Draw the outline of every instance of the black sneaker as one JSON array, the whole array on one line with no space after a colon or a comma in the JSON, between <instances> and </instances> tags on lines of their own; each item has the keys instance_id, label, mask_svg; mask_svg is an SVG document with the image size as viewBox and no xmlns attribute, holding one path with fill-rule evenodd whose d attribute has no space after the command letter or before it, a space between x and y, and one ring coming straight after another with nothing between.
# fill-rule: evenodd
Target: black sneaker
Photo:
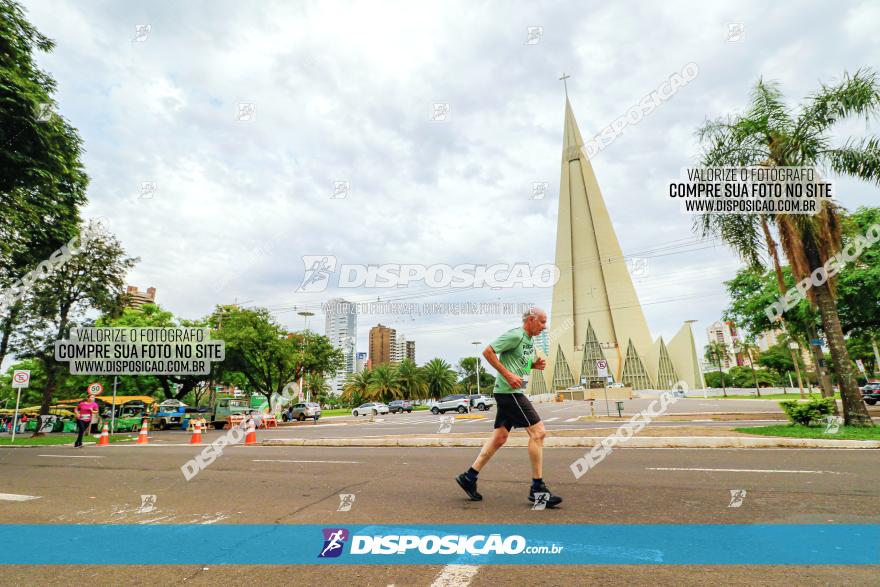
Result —
<instances>
[{"instance_id":1,"label":"black sneaker","mask_svg":"<svg viewBox=\"0 0 880 587\"><path fill-rule=\"evenodd\" d=\"M546 484L542 484L538 490L530 489L528 500L533 503L535 502L535 493L545 493L549 494L547 497L546 508L554 508L560 504L563 500L561 497L552 494Z\"/></svg>"},{"instance_id":2,"label":"black sneaker","mask_svg":"<svg viewBox=\"0 0 880 587\"><path fill-rule=\"evenodd\" d=\"M459 485L468 495L471 501L482 501L482 495L477 492L477 480L471 481L464 472L455 478Z\"/></svg>"}]
</instances>

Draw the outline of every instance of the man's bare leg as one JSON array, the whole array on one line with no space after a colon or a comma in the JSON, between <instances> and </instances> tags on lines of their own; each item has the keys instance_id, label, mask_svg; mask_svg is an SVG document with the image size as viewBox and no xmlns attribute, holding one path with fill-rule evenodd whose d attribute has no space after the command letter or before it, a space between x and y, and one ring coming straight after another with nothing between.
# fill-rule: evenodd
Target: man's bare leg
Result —
<instances>
[{"instance_id":1,"label":"man's bare leg","mask_svg":"<svg viewBox=\"0 0 880 587\"><path fill-rule=\"evenodd\" d=\"M506 428L502 427L494 429L492 436L489 437L483 445L479 454L472 466L473 470L480 471L483 467L506 442L509 434Z\"/></svg>"},{"instance_id":2,"label":"man's bare leg","mask_svg":"<svg viewBox=\"0 0 880 587\"><path fill-rule=\"evenodd\" d=\"M531 463L533 479L542 479L543 447L543 442L546 435L545 427L543 421L527 428L529 436L528 452Z\"/></svg>"}]
</instances>

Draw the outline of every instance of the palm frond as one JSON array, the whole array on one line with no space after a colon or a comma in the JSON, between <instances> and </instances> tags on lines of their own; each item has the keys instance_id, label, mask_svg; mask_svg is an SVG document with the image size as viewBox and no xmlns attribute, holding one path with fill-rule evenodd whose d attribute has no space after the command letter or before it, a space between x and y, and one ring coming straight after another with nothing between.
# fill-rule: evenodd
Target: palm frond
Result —
<instances>
[{"instance_id":1,"label":"palm frond","mask_svg":"<svg viewBox=\"0 0 880 587\"><path fill-rule=\"evenodd\" d=\"M743 131L750 135L760 132L764 133L769 144L773 135L784 134L792 127L793 121L786 105L778 83L774 81L766 82L760 77L751 92L751 103L743 119L744 126Z\"/></svg>"},{"instance_id":2,"label":"palm frond","mask_svg":"<svg viewBox=\"0 0 880 587\"><path fill-rule=\"evenodd\" d=\"M865 116L866 120L880 112L880 83L875 72L869 68L861 68L851 75L845 72L841 82L833 86L822 84L819 91L808 98L798 118L794 135L804 138L821 134L838 121L854 115Z\"/></svg>"},{"instance_id":3,"label":"palm frond","mask_svg":"<svg viewBox=\"0 0 880 587\"><path fill-rule=\"evenodd\" d=\"M833 171L838 174L851 176L880 185L880 137L870 137L859 139L850 139L840 148L823 151L818 154L819 160L827 165Z\"/></svg>"}]
</instances>

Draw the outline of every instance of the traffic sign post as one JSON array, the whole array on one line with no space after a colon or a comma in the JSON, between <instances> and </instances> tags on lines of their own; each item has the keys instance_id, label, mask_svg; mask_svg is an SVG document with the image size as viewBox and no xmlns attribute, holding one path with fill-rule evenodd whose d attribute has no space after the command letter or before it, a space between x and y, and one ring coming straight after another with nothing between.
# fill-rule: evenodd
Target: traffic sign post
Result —
<instances>
[{"instance_id":1,"label":"traffic sign post","mask_svg":"<svg viewBox=\"0 0 880 587\"><path fill-rule=\"evenodd\" d=\"M14 443L16 431L18 424L18 414L20 402L21 389L29 387L30 374L30 370L17 370L13 372L12 387L17 389L16 407L15 408L12 427L12 435L11 442Z\"/></svg>"},{"instance_id":2,"label":"traffic sign post","mask_svg":"<svg viewBox=\"0 0 880 587\"><path fill-rule=\"evenodd\" d=\"M113 391L113 403L111 409L111 424L110 431L111 435L114 432L115 428L116 401L117 388L118 376L114 376Z\"/></svg>"},{"instance_id":3,"label":"traffic sign post","mask_svg":"<svg viewBox=\"0 0 880 587\"><path fill-rule=\"evenodd\" d=\"M603 389L606 407L606 415L610 417L610 409L607 396L608 378L608 369L607 360L604 359L600 359L596 361L597 376L603 379Z\"/></svg>"}]
</instances>

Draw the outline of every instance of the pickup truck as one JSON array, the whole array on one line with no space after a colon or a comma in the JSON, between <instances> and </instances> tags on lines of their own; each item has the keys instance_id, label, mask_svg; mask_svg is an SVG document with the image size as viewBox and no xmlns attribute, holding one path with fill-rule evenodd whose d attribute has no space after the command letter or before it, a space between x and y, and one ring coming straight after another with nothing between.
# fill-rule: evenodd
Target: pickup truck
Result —
<instances>
[{"instance_id":1,"label":"pickup truck","mask_svg":"<svg viewBox=\"0 0 880 587\"><path fill-rule=\"evenodd\" d=\"M250 407L249 401L245 399L239 399L227 397L219 397L215 402L213 414L213 418L209 418L215 428L219 430L224 428L228 420L229 416L234 415L246 416L254 409Z\"/></svg>"}]
</instances>

